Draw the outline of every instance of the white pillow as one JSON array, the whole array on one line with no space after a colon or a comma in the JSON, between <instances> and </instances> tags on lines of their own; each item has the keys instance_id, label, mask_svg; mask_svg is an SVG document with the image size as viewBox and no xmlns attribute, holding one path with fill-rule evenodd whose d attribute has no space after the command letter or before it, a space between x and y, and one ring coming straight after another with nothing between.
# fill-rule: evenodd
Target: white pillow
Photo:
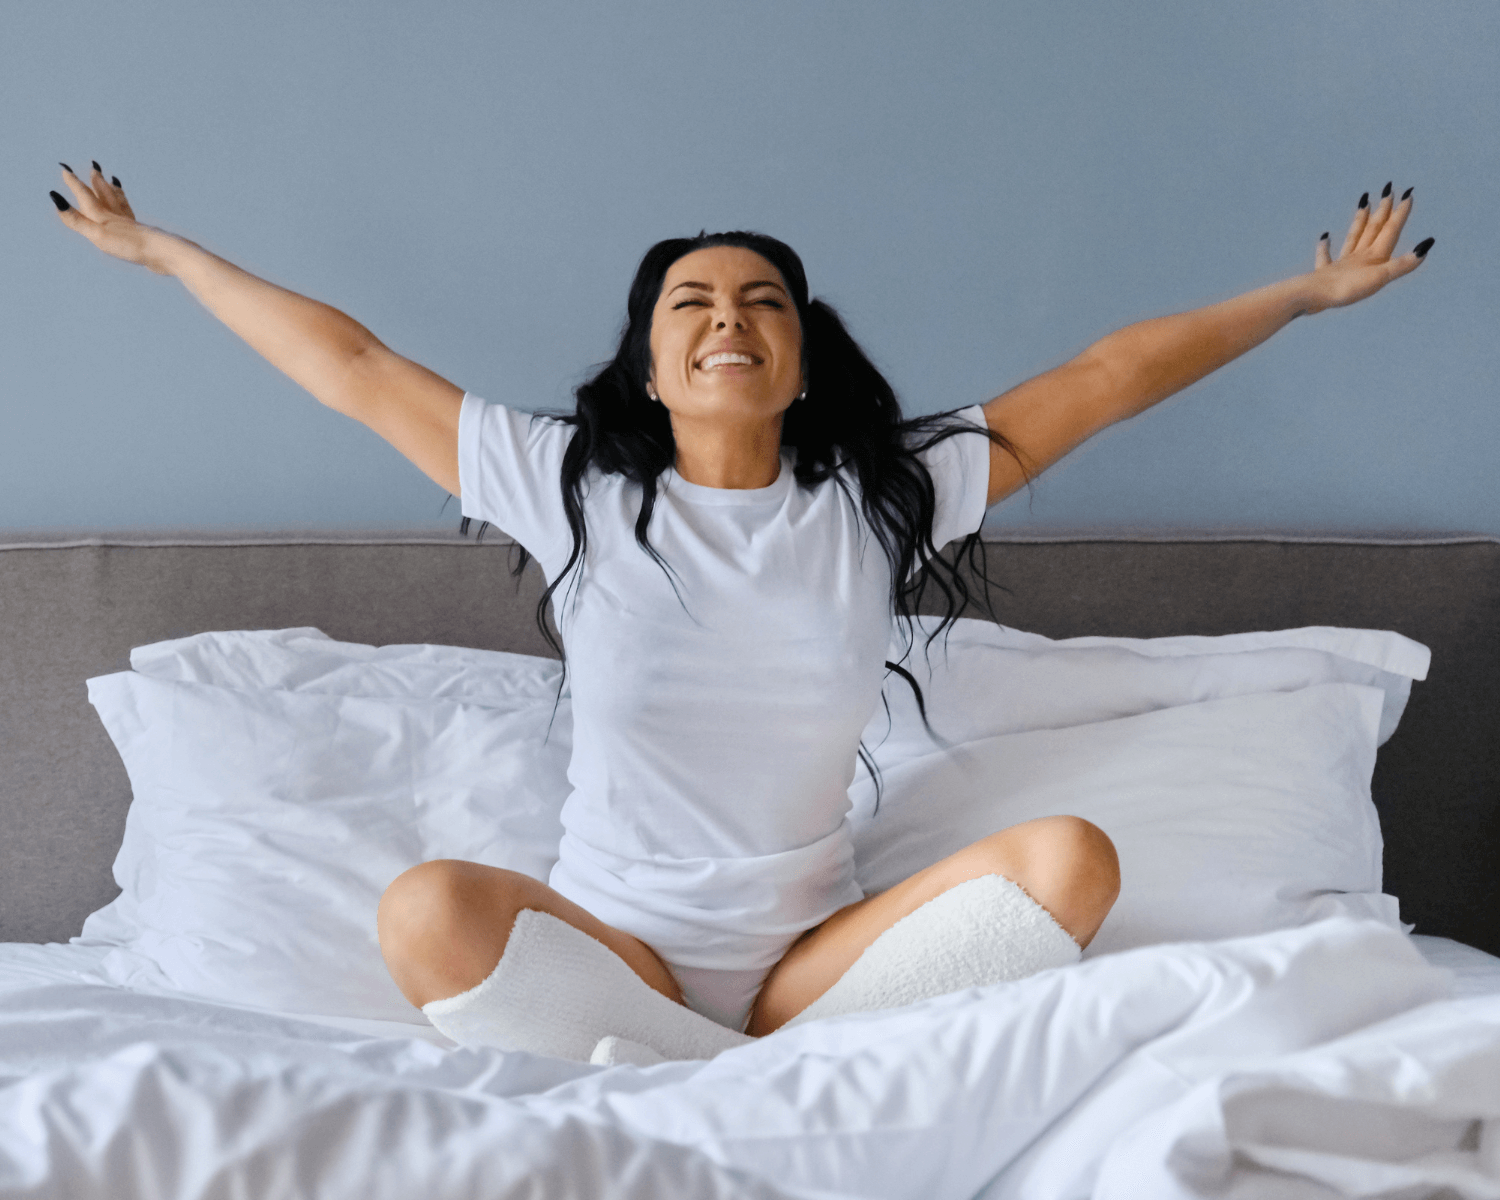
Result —
<instances>
[{"instance_id":1,"label":"white pillow","mask_svg":"<svg viewBox=\"0 0 1500 1200\"><path fill-rule=\"evenodd\" d=\"M90 680L90 694L130 773L135 794L115 872L123 894L86 921L82 939L114 944L119 982L153 982L283 1010L420 1021L391 984L374 940L374 904L392 877L420 860L447 856L506 866L545 880L556 855L571 739L571 704L565 691L554 715L560 665L552 660L456 647L421 645L375 647L334 641L314 628L208 633L137 648L130 659L138 672ZM1189 704L1207 695L1305 687L1329 677L1383 686L1386 720L1399 715L1411 677L1425 674L1426 648L1380 631L1321 629L1213 638L1049 640L980 621L961 621L936 672L919 672L935 724L954 741ZM896 788L887 791L877 823L867 821L874 793L862 773L852 790L861 881L869 892L879 888L867 868L904 877L946 853L923 839L932 830ZM865 734L886 773L934 751L903 681L888 684L895 724L879 711ZM994 830L986 807L980 830L951 849Z\"/></svg>"},{"instance_id":2,"label":"white pillow","mask_svg":"<svg viewBox=\"0 0 1500 1200\"><path fill-rule=\"evenodd\" d=\"M214 666L247 690L126 672L89 679L89 695L127 768L134 795L114 873L123 895L86 921L82 940L107 940L121 948L111 967L121 983L156 982L199 995L280 1010L419 1022L423 1019L391 982L378 949L374 918L380 894L402 870L430 858L453 857L507 867L545 880L556 858L571 736L571 707L565 697L552 720L558 664L538 659L516 665L514 689L502 672L485 680L482 656L455 669L446 648L410 647L408 672L393 668L401 654L362 655L375 648L325 645L300 660L291 639L264 639L291 656L228 655ZM203 651L210 637L175 659L145 647L139 661L149 669L188 674L212 661ZM248 690L259 670L277 662L296 669L280 677L300 690ZM433 688L492 700L487 704L428 698L423 691ZM256 634L214 635L227 645L255 652ZM335 681L356 695L312 690ZM361 657L378 663L379 670L352 670Z\"/></svg>"},{"instance_id":3,"label":"white pillow","mask_svg":"<svg viewBox=\"0 0 1500 1200\"><path fill-rule=\"evenodd\" d=\"M988 834L1044 815L1071 814L1093 821L1113 839L1121 860L1121 894L1086 955L1164 942L1234 937L1296 926L1336 914L1369 915L1399 928L1396 901L1381 894L1381 835L1369 788L1385 694L1375 687L1339 683L1198 702L1098 723L999 735L891 764L883 772L884 791L878 815L872 815L873 788L867 776L855 784L856 873L867 893L880 891Z\"/></svg>"},{"instance_id":4,"label":"white pillow","mask_svg":"<svg viewBox=\"0 0 1500 1200\"><path fill-rule=\"evenodd\" d=\"M556 661L508 653L438 645L395 645L380 647L335 641L313 626L277 630L213 631L134 648L129 659L137 672L163 679L214 684L244 690L278 689L420 700L430 697L446 697L516 711L556 701L561 666ZM554 857L559 826L555 815L566 794L566 751L571 725L566 687L557 714L561 752L544 755L505 817L512 860L504 864L544 879ZM89 917L79 940L122 947L140 931L134 894L129 889ZM161 983L160 975L148 961L129 962L128 955L113 956L120 982ZM131 838L129 827L115 869L116 877L132 873L142 847ZM556 792L551 804L537 801Z\"/></svg>"},{"instance_id":5,"label":"white pillow","mask_svg":"<svg viewBox=\"0 0 1500 1200\"><path fill-rule=\"evenodd\" d=\"M544 702L550 707L557 696L562 667L556 660L497 651L429 644L375 646L335 641L314 627L258 631L214 631L134 648L129 659L134 670L157 678L212 684L244 690L274 689L420 700L444 698L509 710L527 709Z\"/></svg>"},{"instance_id":6,"label":"white pillow","mask_svg":"<svg viewBox=\"0 0 1500 1200\"><path fill-rule=\"evenodd\" d=\"M951 744L1025 730L1073 726L1227 696L1291 691L1322 683L1345 682L1379 687L1385 693L1378 741L1382 745L1394 731L1407 702L1412 680L1426 679L1430 649L1395 632L1318 626L1212 637L1191 636L1151 639L1087 637L1057 640L965 617L926 648L939 619L923 616L915 621L912 650L894 641L888 653L918 680L933 734ZM878 708L863 733L864 742L882 768L941 746L924 727L909 683L892 674L883 689L887 708Z\"/></svg>"}]
</instances>

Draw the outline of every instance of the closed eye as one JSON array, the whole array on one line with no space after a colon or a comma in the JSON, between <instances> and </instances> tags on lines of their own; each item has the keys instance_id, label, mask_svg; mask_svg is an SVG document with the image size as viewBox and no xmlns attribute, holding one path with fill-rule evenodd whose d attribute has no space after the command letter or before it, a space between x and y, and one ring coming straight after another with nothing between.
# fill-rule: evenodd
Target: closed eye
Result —
<instances>
[{"instance_id":1,"label":"closed eye","mask_svg":"<svg viewBox=\"0 0 1500 1200\"><path fill-rule=\"evenodd\" d=\"M673 311L689 306L708 306L706 301L695 299L687 299L672 305ZM756 304L764 304L779 310L785 306L779 301L771 298L751 301Z\"/></svg>"}]
</instances>

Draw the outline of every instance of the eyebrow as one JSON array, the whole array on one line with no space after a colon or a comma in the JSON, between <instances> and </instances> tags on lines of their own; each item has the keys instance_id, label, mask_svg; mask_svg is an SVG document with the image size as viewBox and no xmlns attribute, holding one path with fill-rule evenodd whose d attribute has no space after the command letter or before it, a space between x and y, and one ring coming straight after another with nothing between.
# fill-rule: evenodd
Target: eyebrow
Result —
<instances>
[{"instance_id":1,"label":"eyebrow","mask_svg":"<svg viewBox=\"0 0 1500 1200\"><path fill-rule=\"evenodd\" d=\"M739 290L743 293L756 288L769 286L781 291L783 295L787 294L780 284L771 280L763 280L745 283ZM683 287L712 292L713 288L710 284L694 281L686 281L675 286L668 295Z\"/></svg>"}]
</instances>

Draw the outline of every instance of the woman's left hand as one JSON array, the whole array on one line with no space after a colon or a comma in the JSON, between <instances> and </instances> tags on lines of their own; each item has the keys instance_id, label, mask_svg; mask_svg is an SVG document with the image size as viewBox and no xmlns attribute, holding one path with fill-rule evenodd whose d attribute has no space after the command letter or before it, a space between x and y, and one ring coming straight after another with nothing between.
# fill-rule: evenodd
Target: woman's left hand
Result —
<instances>
[{"instance_id":1,"label":"woman's left hand","mask_svg":"<svg viewBox=\"0 0 1500 1200\"><path fill-rule=\"evenodd\" d=\"M1391 254L1412 208L1411 188L1399 204L1393 203L1389 182L1378 206L1372 211L1368 204L1358 209L1337 260L1331 258L1328 234L1319 240L1314 271L1308 278L1309 290L1307 313L1348 305L1372 295L1392 280L1416 270L1436 239L1429 238L1412 251L1393 259Z\"/></svg>"}]
</instances>

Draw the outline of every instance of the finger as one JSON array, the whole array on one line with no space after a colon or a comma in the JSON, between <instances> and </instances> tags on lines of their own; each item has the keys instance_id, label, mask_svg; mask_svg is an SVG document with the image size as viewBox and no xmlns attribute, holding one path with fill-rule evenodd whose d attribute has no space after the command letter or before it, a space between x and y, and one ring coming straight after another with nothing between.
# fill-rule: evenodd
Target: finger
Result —
<instances>
[{"instance_id":1,"label":"finger","mask_svg":"<svg viewBox=\"0 0 1500 1200\"><path fill-rule=\"evenodd\" d=\"M97 161L92 163L93 173L90 181L93 189L100 199L102 204L113 213L135 219L133 211L124 195L123 188L117 177L106 178L103 169Z\"/></svg>"},{"instance_id":2,"label":"finger","mask_svg":"<svg viewBox=\"0 0 1500 1200\"><path fill-rule=\"evenodd\" d=\"M98 162L91 163L93 170L89 180L90 186L104 207L113 214L120 211L118 194Z\"/></svg>"},{"instance_id":3,"label":"finger","mask_svg":"<svg viewBox=\"0 0 1500 1200\"><path fill-rule=\"evenodd\" d=\"M105 204L113 211L118 211L119 195L119 190L111 181L97 161L92 163L93 173L90 178L91 187Z\"/></svg>"},{"instance_id":4,"label":"finger","mask_svg":"<svg viewBox=\"0 0 1500 1200\"><path fill-rule=\"evenodd\" d=\"M1318 241L1315 257L1315 270L1325 266L1331 265L1329 233L1325 232Z\"/></svg>"},{"instance_id":5,"label":"finger","mask_svg":"<svg viewBox=\"0 0 1500 1200\"><path fill-rule=\"evenodd\" d=\"M128 207L125 203L122 190L116 183L107 177L99 163L92 162L94 172L90 181L93 189L108 209L115 213L127 213Z\"/></svg>"},{"instance_id":6,"label":"finger","mask_svg":"<svg viewBox=\"0 0 1500 1200\"><path fill-rule=\"evenodd\" d=\"M128 199L125 195L122 183L117 176L112 176L111 181L114 187L120 206L119 211L132 220L136 219Z\"/></svg>"},{"instance_id":7,"label":"finger","mask_svg":"<svg viewBox=\"0 0 1500 1200\"><path fill-rule=\"evenodd\" d=\"M87 183L80 179L69 169L64 170L64 181L75 197L77 208L83 215L94 221L100 220L108 213Z\"/></svg>"},{"instance_id":8,"label":"finger","mask_svg":"<svg viewBox=\"0 0 1500 1200\"><path fill-rule=\"evenodd\" d=\"M1391 258L1403 228L1410 214L1412 206L1411 194L1414 189L1409 188L1395 208L1391 217L1384 225L1371 247L1373 252L1381 258Z\"/></svg>"},{"instance_id":9,"label":"finger","mask_svg":"<svg viewBox=\"0 0 1500 1200\"><path fill-rule=\"evenodd\" d=\"M62 205L57 207L57 215L62 222L70 228L92 241L94 240L94 234L99 228L97 224L87 218L75 208L67 205L67 201L54 191L50 193L55 207L61 199Z\"/></svg>"},{"instance_id":10,"label":"finger","mask_svg":"<svg viewBox=\"0 0 1500 1200\"><path fill-rule=\"evenodd\" d=\"M1411 252L1393 259L1386 266L1389 281L1410 273L1418 267L1422 260L1418 258Z\"/></svg>"},{"instance_id":11,"label":"finger","mask_svg":"<svg viewBox=\"0 0 1500 1200\"><path fill-rule=\"evenodd\" d=\"M63 181L73 194L76 209L88 215L86 206L92 204L96 211L99 206L97 197L84 179L79 176L66 164L60 164L63 168Z\"/></svg>"},{"instance_id":12,"label":"finger","mask_svg":"<svg viewBox=\"0 0 1500 1200\"><path fill-rule=\"evenodd\" d=\"M1362 195L1354 218L1347 234L1339 255L1340 260L1346 258L1355 248L1369 216L1368 191Z\"/></svg>"},{"instance_id":13,"label":"finger","mask_svg":"<svg viewBox=\"0 0 1500 1200\"><path fill-rule=\"evenodd\" d=\"M1392 205L1391 195L1392 183L1388 181L1381 195L1380 201L1367 224L1356 247L1356 252L1368 251L1371 247L1390 216Z\"/></svg>"},{"instance_id":14,"label":"finger","mask_svg":"<svg viewBox=\"0 0 1500 1200\"><path fill-rule=\"evenodd\" d=\"M1396 278L1414 271L1423 263L1435 240L1429 237L1416 245L1412 251L1391 260L1388 266L1391 272L1390 278Z\"/></svg>"}]
</instances>

